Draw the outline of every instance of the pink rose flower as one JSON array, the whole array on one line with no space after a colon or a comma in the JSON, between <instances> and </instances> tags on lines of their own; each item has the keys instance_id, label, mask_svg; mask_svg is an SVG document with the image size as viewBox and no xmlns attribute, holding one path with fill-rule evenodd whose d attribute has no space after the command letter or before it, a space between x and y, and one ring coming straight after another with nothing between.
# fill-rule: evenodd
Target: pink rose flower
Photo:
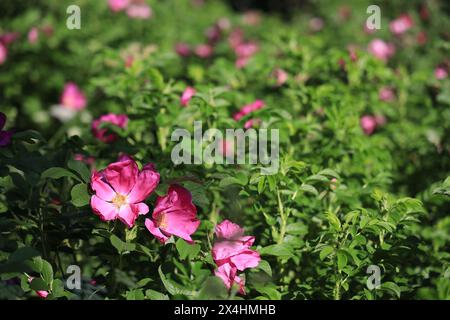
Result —
<instances>
[{"instance_id":1,"label":"pink rose flower","mask_svg":"<svg viewBox=\"0 0 450 320\"><path fill-rule=\"evenodd\" d=\"M276 80L277 87L278 86L282 86L288 79L288 73L282 69L280 68L278 68L273 71L273 76Z\"/></svg>"},{"instance_id":2,"label":"pink rose flower","mask_svg":"<svg viewBox=\"0 0 450 320\"><path fill-rule=\"evenodd\" d=\"M439 66L438 66L434 71L435 78L439 80L440 80L444 79L448 77L448 72L445 67Z\"/></svg>"},{"instance_id":3,"label":"pink rose flower","mask_svg":"<svg viewBox=\"0 0 450 320\"><path fill-rule=\"evenodd\" d=\"M130 18L141 19L147 19L151 17L152 15L152 11L151 7L144 3L140 4L132 4L128 7L126 12L127 14Z\"/></svg>"},{"instance_id":4,"label":"pink rose flower","mask_svg":"<svg viewBox=\"0 0 450 320\"><path fill-rule=\"evenodd\" d=\"M216 226L215 232L216 234L216 240L212 249L212 256L218 268L215 272L215 275L220 277L229 289L235 281L240 287L240 293L245 294L244 283L237 275L237 271L243 271L248 268L252 268L257 267L260 261L260 256L258 252L250 249L254 242L255 237L251 236L244 236L244 229L228 220L224 220L223 222Z\"/></svg>"},{"instance_id":5,"label":"pink rose flower","mask_svg":"<svg viewBox=\"0 0 450 320\"><path fill-rule=\"evenodd\" d=\"M203 58L207 58L213 55L213 48L211 45L205 44L201 44L195 47L195 53L198 57Z\"/></svg>"},{"instance_id":6,"label":"pink rose flower","mask_svg":"<svg viewBox=\"0 0 450 320\"><path fill-rule=\"evenodd\" d=\"M375 117L370 115L365 115L361 117L360 121L360 125L365 135L371 135L375 130L377 126L377 122Z\"/></svg>"},{"instance_id":7,"label":"pink rose flower","mask_svg":"<svg viewBox=\"0 0 450 320\"><path fill-rule=\"evenodd\" d=\"M393 34L397 35L401 35L402 34L411 28L414 24L414 22L412 18L408 14L404 14L392 21L389 25L390 30Z\"/></svg>"},{"instance_id":8,"label":"pink rose flower","mask_svg":"<svg viewBox=\"0 0 450 320\"><path fill-rule=\"evenodd\" d=\"M369 43L368 48L369 53L371 54L378 59L385 61L386 61L395 53L395 49L394 45L389 43L389 44L384 41L380 39L374 39Z\"/></svg>"},{"instance_id":9,"label":"pink rose flower","mask_svg":"<svg viewBox=\"0 0 450 320\"><path fill-rule=\"evenodd\" d=\"M180 100L181 105L185 107L186 106L190 103L189 102L194 95L196 94L196 90L192 87L188 86L183 92L181 97Z\"/></svg>"},{"instance_id":10,"label":"pink rose flower","mask_svg":"<svg viewBox=\"0 0 450 320\"><path fill-rule=\"evenodd\" d=\"M68 109L75 110L79 111L85 108L87 103L87 100L84 94L78 87L75 83L71 82L65 84L60 100L61 105Z\"/></svg>"},{"instance_id":11,"label":"pink rose flower","mask_svg":"<svg viewBox=\"0 0 450 320\"><path fill-rule=\"evenodd\" d=\"M145 224L149 232L155 236L161 243L165 243L172 235L180 237L189 243L193 243L191 236L197 229L200 223L196 214L197 210L195 206L192 202L192 197L190 192L186 189L178 185L170 185L167 195L162 197L158 197L152 214L152 218L147 218Z\"/></svg>"},{"instance_id":12,"label":"pink rose flower","mask_svg":"<svg viewBox=\"0 0 450 320\"><path fill-rule=\"evenodd\" d=\"M28 33L28 42L32 44L36 43L39 37L39 32L38 28L34 27L32 27Z\"/></svg>"},{"instance_id":13,"label":"pink rose flower","mask_svg":"<svg viewBox=\"0 0 450 320\"><path fill-rule=\"evenodd\" d=\"M112 143L118 139L118 135L114 133L109 133L107 128L102 128L100 127L102 123L110 123L120 128L125 129L128 123L128 117L124 114L118 114L108 113L110 114L103 115L96 119L92 123L92 132L95 137L101 141L105 143Z\"/></svg>"},{"instance_id":14,"label":"pink rose flower","mask_svg":"<svg viewBox=\"0 0 450 320\"><path fill-rule=\"evenodd\" d=\"M117 12L125 10L128 6L130 1L128 0L108 0L108 4L111 11L116 12Z\"/></svg>"},{"instance_id":15,"label":"pink rose flower","mask_svg":"<svg viewBox=\"0 0 450 320\"><path fill-rule=\"evenodd\" d=\"M7 118L5 114L1 112L0 113L0 147L4 147L10 144L12 135L12 131L8 131L2 130L4 127L6 123Z\"/></svg>"},{"instance_id":16,"label":"pink rose flower","mask_svg":"<svg viewBox=\"0 0 450 320\"><path fill-rule=\"evenodd\" d=\"M18 39L20 35L18 32L7 32L1 35L0 36L0 44L1 42L4 46L8 46L11 43Z\"/></svg>"},{"instance_id":17,"label":"pink rose flower","mask_svg":"<svg viewBox=\"0 0 450 320\"><path fill-rule=\"evenodd\" d=\"M244 128L247 129L248 129L255 126L255 125L259 125L261 123L261 119L254 118L252 119L247 120L244 124Z\"/></svg>"},{"instance_id":18,"label":"pink rose flower","mask_svg":"<svg viewBox=\"0 0 450 320\"><path fill-rule=\"evenodd\" d=\"M234 120L238 121L243 117L251 113L264 107L265 103L261 100L257 100L252 103L244 106L240 109L241 110L233 115Z\"/></svg>"},{"instance_id":19,"label":"pink rose flower","mask_svg":"<svg viewBox=\"0 0 450 320\"><path fill-rule=\"evenodd\" d=\"M7 48L4 44L0 42L0 65L1 65L6 61L8 53Z\"/></svg>"},{"instance_id":20,"label":"pink rose flower","mask_svg":"<svg viewBox=\"0 0 450 320\"><path fill-rule=\"evenodd\" d=\"M395 96L394 91L389 87L384 87L379 90L379 99L382 101L389 102L394 100Z\"/></svg>"},{"instance_id":21,"label":"pink rose flower","mask_svg":"<svg viewBox=\"0 0 450 320\"><path fill-rule=\"evenodd\" d=\"M177 43L175 47L175 51L179 56L184 57L188 56L191 54L191 50L189 45L185 43L179 42L181 43Z\"/></svg>"},{"instance_id":22,"label":"pink rose flower","mask_svg":"<svg viewBox=\"0 0 450 320\"><path fill-rule=\"evenodd\" d=\"M236 63L236 67L241 68L247 64L249 60L259 49L258 45L254 42L248 41L250 42L244 42L240 43L234 47L234 51L236 55L237 58Z\"/></svg>"},{"instance_id":23,"label":"pink rose flower","mask_svg":"<svg viewBox=\"0 0 450 320\"><path fill-rule=\"evenodd\" d=\"M155 170L154 165L150 163L145 165L140 172L136 162L130 156L122 156L119 161L108 165L105 169L99 172L94 171L91 177L91 187L95 194L91 198L90 204L94 213L99 216L102 221L109 221L119 219L129 228L133 227L136 219L139 215L145 215L150 210L144 201L155 189L159 183L160 177L159 173Z\"/></svg>"}]
</instances>

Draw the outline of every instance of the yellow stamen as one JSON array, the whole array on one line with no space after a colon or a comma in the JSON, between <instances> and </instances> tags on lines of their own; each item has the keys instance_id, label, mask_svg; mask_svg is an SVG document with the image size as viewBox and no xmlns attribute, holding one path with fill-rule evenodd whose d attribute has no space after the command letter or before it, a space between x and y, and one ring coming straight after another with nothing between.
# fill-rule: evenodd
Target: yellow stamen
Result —
<instances>
[{"instance_id":1,"label":"yellow stamen","mask_svg":"<svg viewBox=\"0 0 450 320\"><path fill-rule=\"evenodd\" d=\"M128 196L117 193L115 197L112 200L113 205L118 209L122 208L120 207L127 203L127 197Z\"/></svg>"},{"instance_id":2,"label":"yellow stamen","mask_svg":"<svg viewBox=\"0 0 450 320\"><path fill-rule=\"evenodd\" d=\"M156 223L158 227L162 228L166 228L167 226L167 219L165 214L163 213L162 213L158 215L156 219Z\"/></svg>"}]
</instances>

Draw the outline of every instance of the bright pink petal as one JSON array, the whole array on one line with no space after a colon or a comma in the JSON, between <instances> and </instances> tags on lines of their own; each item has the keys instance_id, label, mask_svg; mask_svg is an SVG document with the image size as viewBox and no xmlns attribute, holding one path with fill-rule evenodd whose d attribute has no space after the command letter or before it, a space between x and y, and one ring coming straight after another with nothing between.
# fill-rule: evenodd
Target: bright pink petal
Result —
<instances>
[{"instance_id":1,"label":"bright pink petal","mask_svg":"<svg viewBox=\"0 0 450 320\"><path fill-rule=\"evenodd\" d=\"M158 186L160 179L159 173L151 169L151 166L146 166L139 174L136 182L128 197L128 201L131 203L136 203L144 201L156 188Z\"/></svg>"},{"instance_id":2,"label":"bright pink petal","mask_svg":"<svg viewBox=\"0 0 450 320\"><path fill-rule=\"evenodd\" d=\"M242 271L246 269L247 268L252 268L257 267L261 259L259 253L255 251L251 250L246 250L230 258L230 261L238 270Z\"/></svg>"},{"instance_id":3,"label":"bright pink petal","mask_svg":"<svg viewBox=\"0 0 450 320\"><path fill-rule=\"evenodd\" d=\"M91 177L91 187L95 192L98 197L106 201L111 201L117 193L112 189L110 185L106 183L101 173L94 171Z\"/></svg>"},{"instance_id":4,"label":"bright pink petal","mask_svg":"<svg viewBox=\"0 0 450 320\"><path fill-rule=\"evenodd\" d=\"M121 194L126 195L131 191L135 184L138 176L138 168L136 162L132 160L127 160L125 161L121 161L110 164L103 172L104 176L105 176L108 183L113 187L116 192Z\"/></svg>"},{"instance_id":5,"label":"bright pink petal","mask_svg":"<svg viewBox=\"0 0 450 320\"><path fill-rule=\"evenodd\" d=\"M165 243L169 238L160 231L155 224L151 219L146 219L145 221L145 225L149 232L155 236L160 242Z\"/></svg>"},{"instance_id":6,"label":"bright pink petal","mask_svg":"<svg viewBox=\"0 0 450 320\"><path fill-rule=\"evenodd\" d=\"M144 215L148 213L149 211L149 210L148 206L144 203L139 203L135 204L130 204L131 209L138 215Z\"/></svg>"},{"instance_id":7,"label":"bright pink petal","mask_svg":"<svg viewBox=\"0 0 450 320\"><path fill-rule=\"evenodd\" d=\"M104 221L108 221L116 219L118 213L116 207L111 203L105 201L95 195L93 195L90 202L92 210Z\"/></svg>"},{"instance_id":8,"label":"bright pink petal","mask_svg":"<svg viewBox=\"0 0 450 320\"><path fill-rule=\"evenodd\" d=\"M133 227L134 224L137 217L139 213L134 211L130 205L124 205L122 206L121 206L118 214L118 218L129 228ZM134 206L134 209L139 209L138 206Z\"/></svg>"}]
</instances>

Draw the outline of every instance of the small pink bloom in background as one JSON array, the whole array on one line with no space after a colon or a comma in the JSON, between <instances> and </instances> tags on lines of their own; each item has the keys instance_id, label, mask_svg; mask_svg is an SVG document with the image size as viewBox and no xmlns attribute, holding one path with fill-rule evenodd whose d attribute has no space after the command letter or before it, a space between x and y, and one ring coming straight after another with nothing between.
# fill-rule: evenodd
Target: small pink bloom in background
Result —
<instances>
[{"instance_id":1,"label":"small pink bloom in background","mask_svg":"<svg viewBox=\"0 0 450 320\"><path fill-rule=\"evenodd\" d=\"M221 37L222 33L221 34L221 30L216 24L211 27L207 29L205 33L209 44L213 45L219 41Z\"/></svg>"},{"instance_id":2,"label":"small pink bloom in background","mask_svg":"<svg viewBox=\"0 0 450 320\"><path fill-rule=\"evenodd\" d=\"M234 48L236 47L244 41L244 37L242 29L236 28L229 34L228 38L228 42L230 46L230 47Z\"/></svg>"},{"instance_id":3,"label":"small pink bloom in background","mask_svg":"<svg viewBox=\"0 0 450 320\"><path fill-rule=\"evenodd\" d=\"M7 118L5 114L1 112L0 113L0 147L4 147L10 144L12 135L12 131L8 131L2 130L4 127L6 123Z\"/></svg>"},{"instance_id":4,"label":"small pink bloom in background","mask_svg":"<svg viewBox=\"0 0 450 320\"><path fill-rule=\"evenodd\" d=\"M48 291L42 290L39 290L35 291L37 295L41 298L45 299L49 295ZM33 281L34 277L28 277L28 282L31 283Z\"/></svg>"},{"instance_id":5,"label":"small pink bloom in background","mask_svg":"<svg viewBox=\"0 0 450 320\"><path fill-rule=\"evenodd\" d=\"M96 286L97 285L97 281L95 279L91 279L89 282L92 286Z\"/></svg>"},{"instance_id":6,"label":"small pink bloom in background","mask_svg":"<svg viewBox=\"0 0 450 320\"><path fill-rule=\"evenodd\" d=\"M81 161L87 164L88 165L93 165L95 162L95 157L90 156L86 156L82 154L75 154L74 156L74 160Z\"/></svg>"},{"instance_id":7,"label":"small pink bloom in background","mask_svg":"<svg viewBox=\"0 0 450 320\"><path fill-rule=\"evenodd\" d=\"M257 100L252 103L249 104L242 107L239 112L235 113L233 116L234 120L238 121L245 116L264 107L265 103L261 100Z\"/></svg>"},{"instance_id":8,"label":"small pink bloom in background","mask_svg":"<svg viewBox=\"0 0 450 320\"><path fill-rule=\"evenodd\" d=\"M276 81L277 86L282 86L288 79L288 73L284 70L280 68L278 68L274 70L272 74Z\"/></svg>"},{"instance_id":9,"label":"small pink bloom in background","mask_svg":"<svg viewBox=\"0 0 450 320\"><path fill-rule=\"evenodd\" d=\"M309 27L313 32L317 32L323 29L324 25L324 23L323 19L317 17L313 17L315 18L310 19L309 23Z\"/></svg>"},{"instance_id":10,"label":"small pink bloom in background","mask_svg":"<svg viewBox=\"0 0 450 320\"><path fill-rule=\"evenodd\" d=\"M128 6L130 2L129 0L108 0L108 3L109 7L113 12L117 12L125 10Z\"/></svg>"},{"instance_id":11,"label":"small pink bloom in background","mask_svg":"<svg viewBox=\"0 0 450 320\"><path fill-rule=\"evenodd\" d=\"M7 47L0 42L0 65L1 65L6 61L8 53L7 48Z\"/></svg>"},{"instance_id":12,"label":"small pink bloom in background","mask_svg":"<svg viewBox=\"0 0 450 320\"><path fill-rule=\"evenodd\" d=\"M388 87L384 87L379 90L379 99L382 101L389 102L394 100L395 96L395 94L392 88Z\"/></svg>"},{"instance_id":13,"label":"small pink bloom in background","mask_svg":"<svg viewBox=\"0 0 450 320\"><path fill-rule=\"evenodd\" d=\"M227 158L232 158L234 157L235 149L234 140L230 140L222 139L218 141L218 151L221 155L226 157Z\"/></svg>"},{"instance_id":14,"label":"small pink bloom in background","mask_svg":"<svg viewBox=\"0 0 450 320\"><path fill-rule=\"evenodd\" d=\"M125 60L125 64L124 62L125 68L129 68L132 67L133 64L135 60L133 56L132 55L128 55Z\"/></svg>"},{"instance_id":15,"label":"small pink bloom in background","mask_svg":"<svg viewBox=\"0 0 450 320\"><path fill-rule=\"evenodd\" d=\"M189 45L185 43L180 42L175 45L175 51L179 56L184 57L189 56L191 53L191 49Z\"/></svg>"},{"instance_id":16,"label":"small pink bloom in background","mask_svg":"<svg viewBox=\"0 0 450 320\"><path fill-rule=\"evenodd\" d=\"M44 34L48 37L51 37L53 35L54 29L51 25L46 25L41 28L41 29Z\"/></svg>"},{"instance_id":17,"label":"small pink bloom in background","mask_svg":"<svg viewBox=\"0 0 450 320\"><path fill-rule=\"evenodd\" d=\"M39 37L39 32L38 28L34 27L32 27L28 33L28 42L32 44L36 43Z\"/></svg>"},{"instance_id":18,"label":"small pink bloom in background","mask_svg":"<svg viewBox=\"0 0 450 320\"><path fill-rule=\"evenodd\" d=\"M385 116L383 115L375 115L375 121L377 125L377 127L385 125L387 121Z\"/></svg>"},{"instance_id":19,"label":"small pink bloom in background","mask_svg":"<svg viewBox=\"0 0 450 320\"><path fill-rule=\"evenodd\" d=\"M418 33L416 37L417 41L418 44L421 45L425 45L427 41L427 36L425 32L423 31L422 31Z\"/></svg>"},{"instance_id":20,"label":"small pink bloom in background","mask_svg":"<svg viewBox=\"0 0 450 320\"><path fill-rule=\"evenodd\" d=\"M231 24L230 20L226 17L223 17L219 19L216 24L221 31L225 31L230 29L231 28Z\"/></svg>"},{"instance_id":21,"label":"small pink bloom in background","mask_svg":"<svg viewBox=\"0 0 450 320\"><path fill-rule=\"evenodd\" d=\"M81 110L85 108L87 103L86 97L85 97L84 93L80 90L76 84L72 82L69 82L65 84L61 98L61 105L62 105L66 108L74 110Z\"/></svg>"},{"instance_id":22,"label":"small pink bloom in background","mask_svg":"<svg viewBox=\"0 0 450 320\"><path fill-rule=\"evenodd\" d=\"M363 29L366 34L373 34L378 30L375 28L369 28L367 23L365 21L364 24Z\"/></svg>"},{"instance_id":23,"label":"small pink bloom in background","mask_svg":"<svg viewBox=\"0 0 450 320\"><path fill-rule=\"evenodd\" d=\"M247 129L248 129L255 126L259 125L261 123L261 119L255 118L254 119L250 119L245 122L244 124L244 128Z\"/></svg>"},{"instance_id":24,"label":"small pink bloom in background","mask_svg":"<svg viewBox=\"0 0 450 320\"><path fill-rule=\"evenodd\" d=\"M386 43L386 42L380 39L374 39L369 43L368 48L369 53L371 54L378 59L385 61L386 61L395 53L395 49L394 45L390 43Z\"/></svg>"},{"instance_id":25,"label":"small pink bloom in background","mask_svg":"<svg viewBox=\"0 0 450 320\"><path fill-rule=\"evenodd\" d=\"M420 11L420 16L422 20L428 20L430 15L429 11L426 5L425 4L421 6Z\"/></svg>"},{"instance_id":26,"label":"small pink bloom in background","mask_svg":"<svg viewBox=\"0 0 450 320\"><path fill-rule=\"evenodd\" d=\"M243 42L237 45L234 49L237 56L242 58L243 57L250 57L255 54L258 50L259 49L258 45L254 42L248 41L250 42Z\"/></svg>"},{"instance_id":27,"label":"small pink bloom in background","mask_svg":"<svg viewBox=\"0 0 450 320\"><path fill-rule=\"evenodd\" d=\"M258 25L261 23L262 17L260 13L256 11L248 11L244 13L243 18L243 23L247 25L254 26Z\"/></svg>"},{"instance_id":28,"label":"small pink bloom in background","mask_svg":"<svg viewBox=\"0 0 450 320\"><path fill-rule=\"evenodd\" d=\"M347 5L344 5L340 6L338 11L339 15L340 18L345 21L349 20L352 14L352 12L351 7L350 7Z\"/></svg>"},{"instance_id":29,"label":"small pink bloom in background","mask_svg":"<svg viewBox=\"0 0 450 320\"><path fill-rule=\"evenodd\" d=\"M375 130L377 126L377 122L375 117L370 115L365 115L361 117L360 121L360 125L365 135L371 135Z\"/></svg>"},{"instance_id":30,"label":"small pink bloom in background","mask_svg":"<svg viewBox=\"0 0 450 320\"><path fill-rule=\"evenodd\" d=\"M117 134L108 132L108 128L101 128L101 124L105 123L109 123L114 125L120 128L125 129L128 123L128 117L124 114L118 114L108 113L110 114L103 115L93 121L91 129L94 136L101 141L107 143L111 143L117 140L118 138Z\"/></svg>"},{"instance_id":31,"label":"small pink bloom in background","mask_svg":"<svg viewBox=\"0 0 450 320\"><path fill-rule=\"evenodd\" d=\"M195 47L195 53L198 57L203 58L208 58L211 56L212 56L214 50L212 46L207 44L200 44Z\"/></svg>"},{"instance_id":32,"label":"small pink bloom in background","mask_svg":"<svg viewBox=\"0 0 450 320\"><path fill-rule=\"evenodd\" d=\"M183 92L181 97L180 98L180 102L182 106L187 106L192 97L196 94L196 90L192 87L188 86Z\"/></svg>"},{"instance_id":33,"label":"small pink bloom in background","mask_svg":"<svg viewBox=\"0 0 450 320\"><path fill-rule=\"evenodd\" d=\"M109 221L117 219L121 220L129 229L133 226L138 215L145 215L149 210L148 206L144 203L145 199L154 191L159 183L160 176L151 163L145 165L140 172L137 163L130 157L126 155L120 157L119 161L108 165L105 169L99 172L93 171L91 178L91 187L95 194L91 198L90 204L93 211L97 215L104 221Z\"/></svg>"},{"instance_id":34,"label":"small pink bloom in background","mask_svg":"<svg viewBox=\"0 0 450 320\"><path fill-rule=\"evenodd\" d=\"M444 79L448 77L448 72L446 68L441 66L437 66L439 67L435 68L434 73L436 79L440 80Z\"/></svg>"},{"instance_id":35,"label":"small pink bloom in background","mask_svg":"<svg viewBox=\"0 0 450 320\"><path fill-rule=\"evenodd\" d=\"M131 5L127 7L126 11L127 15L131 18L140 19L147 19L151 17L152 15L152 10L150 6L149 6L145 3L141 3L139 4L131 4Z\"/></svg>"},{"instance_id":36,"label":"small pink bloom in background","mask_svg":"<svg viewBox=\"0 0 450 320\"><path fill-rule=\"evenodd\" d=\"M357 49L354 45L349 45L347 49L349 54L350 59L352 62L356 62L358 60Z\"/></svg>"},{"instance_id":37,"label":"small pink bloom in background","mask_svg":"<svg viewBox=\"0 0 450 320\"><path fill-rule=\"evenodd\" d=\"M407 14L403 14L398 18L392 21L389 25L390 30L393 34L398 35L400 35L404 33L411 28L414 24L412 17Z\"/></svg>"},{"instance_id":38,"label":"small pink bloom in background","mask_svg":"<svg viewBox=\"0 0 450 320\"><path fill-rule=\"evenodd\" d=\"M237 275L237 271L243 271L248 268L252 268L257 267L260 261L260 256L258 252L250 249L256 237L244 235L244 229L228 220L225 220L215 227L216 240L212 249L212 256L218 268L215 272L215 275L221 278L228 289L236 282L239 286L241 294L245 294L244 283Z\"/></svg>"},{"instance_id":39,"label":"small pink bloom in background","mask_svg":"<svg viewBox=\"0 0 450 320\"><path fill-rule=\"evenodd\" d=\"M200 223L196 214L197 210L195 206L192 202L192 197L190 192L186 189L178 185L170 185L166 196L157 198L154 211L153 211L151 219L147 218L145 224L149 232L155 236L161 243L165 243L172 235L180 237L189 243L193 243L191 236L197 229Z\"/></svg>"}]
</instances>

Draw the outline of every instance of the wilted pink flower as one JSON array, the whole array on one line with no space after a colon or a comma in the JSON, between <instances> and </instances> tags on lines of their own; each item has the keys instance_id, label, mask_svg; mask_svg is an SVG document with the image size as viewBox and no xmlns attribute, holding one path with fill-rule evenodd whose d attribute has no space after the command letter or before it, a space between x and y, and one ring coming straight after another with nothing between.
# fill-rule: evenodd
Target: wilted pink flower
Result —
<instances>
[{"instance_id":1,"label":"wilted pink flower","mask_svg":"<svg viewBox=\"0 0 450 320\"><path fill-rule=\"evenodd\" d=\"M438 66L434 71L435 78L439 80L440 80L444 79L448 77L448 72L446 68L441 66Z\"/></svg>"},{"instance_id":2,"label":"wilted pink flower","mask_svg":"<svg viewBox=\"0 0 450 320\"><path fill-rule=\"evenodd\" d=\"M4 63L6 61L8 53L7 48L7 47L0 42L0 65Z\"/></svg>"},{"instance_id":3,"label":"wilted pink flower","mask_svg":"<svg viewBox=\"0 0 450 320\"><path fill-rule=\"evenodd\" d=\"M412 27L414 23L412 17L407 14L404 14L399 17L391 22L389 25L390 30L393 34L397 35L401 35Z\"/></svg>"},{"instance_id":4,"label":"wilted pink flower","mask_svg":"<svg viewBox=\"0 0 450 320\"><path fill-rule=\"evenodd\" d=\"M87 102L86 98L84 94L78 87L75 83L71 82L65 84L60 103L66 108L74 110L81 110L85 108Z\"/></svg>"},{"instance_id":5,"label":"wilted pink flower","mask_svg":"<svg viewBox=\"0 0 450 320\"><path fill-rule=\"evenodd\" d=\"M103 115L96 119L92 123L92 127L91 127L93 135L98 139L106 143L110 143L116 141L118 138L117 134L108 132L108 128L101 128L101 124L105 123L109 123L123 129L126 128L129 119L128 119L127 115L123 114L118 114L108 113L110 114Z\"/></svg>"},{"instance_id":6,"label":"wilted pink flower","mask_svg":"<svg viewBox=\"0 0 450 320\"><path fill-rule=\"evenodd\" d=\"M394 91L389 87L384 87L379 90L379 99L382 101L389 102L393 100L394 100L395 96Z\"/></svg>"},{"instance_id":7,"label":"wilted pink flower","mask_svg":"<svg viewBox=\"0 0 450 320\"><path fill-rule=\"evenodd\" d=\"M210 57L213 53L213 48L211 45L205 44L200 44L195 47L195 53L198 57L202 58L206 58Z\"/></svg>"},{"instance_id":8,"label":"wilted pink flower","mask_svg":"<svg viewBox=\"0 0 450 320\"><path fill-rule=\"evenodd\" d=\"M384 41L380 39L374 39L369 43L368 48L369 53L370 53L375 57L381 60L386 61L395 53L395 49L394 45L389 43L389 44Z\"/></svg>"},{"instance_id":9,"label":"wilted pink flower","mask_svg":"<svg viewBox=\"0 0 450 320\"><path fill-rule=\"evenodd\" d=\"M140 19L147 19L151 17L152 15L152 10L150 6L145 3L140 3L138 4L132 4L127 7L126 11L127 15L131 18Z\"/></svg>"},{"instance_id":10,"label":"wilted pink flower","mask_svg":"<svg viewBox=\"0 0 450 320\"><path fill-rule=\"evenodd\" d=\"M39 37L39 32L38 28L34 27L32 27L28 33L28 42L32 44L36 43Z\"/></svg>"},{"instance_id":11,"label":"wilted pink flower","mask_svg":"<svg viewBox=\"0 0 450 320\"><path fill-rule=\"evenodd\" d=\"M183 92L181 98L180 97L180 102L182 106L187 106L192 97L195 95L196 91L193 87L188 86Z\"/></svg>"},{"instance_id":12,"label":"wilted pink flower","mask_svg":"<svg viewBox=\"0 0 450 320\"><path fill-rule=\"evenodd\" d=\"M2 130L4 127L6 123L7 118L5 114L1 112L0 113L0 147L3 147L9 145L11 141L12 133L13 132L9 131Z\"/></svg>"},{"instance_id":13,"label":"wilted pink flower","mask_svg":"<svg viewBox=\"0 0 450 320\"><path fill-rule=\"evenodd\" d=\"M265 103L261 100L257 100L252 103L244 106L240 109L241 110L233 115L234 120L238 121L243 117L251 113L264 107Z\"/></svg>"},{"instance_id":14,"label":"wilted pink flower","mask_svg":"<svg viewBox=\"0 0 450 320\"><path fill-rule=\"evenodd\" d=\"M91 187L95 194L91 198L90 204L93 211L97 215L104 221L109 221L118 219L130 228L134 225L136 218L140 215L145 215L150 210L144 201L155 189L159 183L160 177L159 173L155 170L154 165L150 163L145 165L140 172L136 162L130 157L125 155L120 158L118 162L109 164L105 169L99 172L94 171L91 177Z\"/></svg>"},{"instance_id":15,"label":"wilted pink flower","mask_svg":"<svg viewBox=\"0 0 450 320\"><path fill-rule=\"evenodd\" d=\"M116 12L124 10L127 8L130 2L129 0L108 0L108 4L111 11Z\"/></svg>"},{"instance_id":16,"label":"wilted pink flower","mask_svg":"<svg viewBox=\"0 0 450 320\"><path fill-rule=\"evenodd\" d=\"M191 50L189 45L181 42L176 44L175 49L176 53L180 56L183 57L189 56L191 54Z\"/></svg>"},{"instance_id":17,"label":"wilted pink flower","mask_svg":"<svg viewBox=\"0 0 450 320\"><path fill-rule=\"evenodd\" d=\"M375 130L377 126L377 122L375 117L370 115L365 115L361 117L360 121L360 125L365 135L371 135Z\"/></svg>"},{"instance_id":18,"label":"wilted pink flower","mask_svg":"<svg viewBox=\"0 0 450 320\"><path fill-rule=\"evenodd\" d=\"M228 220L224 220L223 222L216 226L215 232L216 234L216 240L212 249L212 256L218 268L215 272L215 275L220 277L228 288L230 288L234 282L238 283L240 288L240 293L245 294L243 281L237 276L237 271L242 271L248 268L252 268L257 267L260 261L260 256L258 252L250 249L254 242L255 238L252 236L244 236L244 229Z\"/></svg>"},{"instance_id":19,"label":"wilted pink flower","mask_svg":"<svg viewBox=\"0 0 450 320\"><path fill-rule=\"evenodd\" d=\"M146 219L145 224L150 233L152 233L161 243L165 243L172 235L180 237L189 243L193 243L191 236L197 229L200 223L196 215L197 210L195 206L192 202L192 196L188 190L178 185L171 185L166 196L157 198L154 211L153 211L151 219Z\"/></svg>"}]
</instances>

